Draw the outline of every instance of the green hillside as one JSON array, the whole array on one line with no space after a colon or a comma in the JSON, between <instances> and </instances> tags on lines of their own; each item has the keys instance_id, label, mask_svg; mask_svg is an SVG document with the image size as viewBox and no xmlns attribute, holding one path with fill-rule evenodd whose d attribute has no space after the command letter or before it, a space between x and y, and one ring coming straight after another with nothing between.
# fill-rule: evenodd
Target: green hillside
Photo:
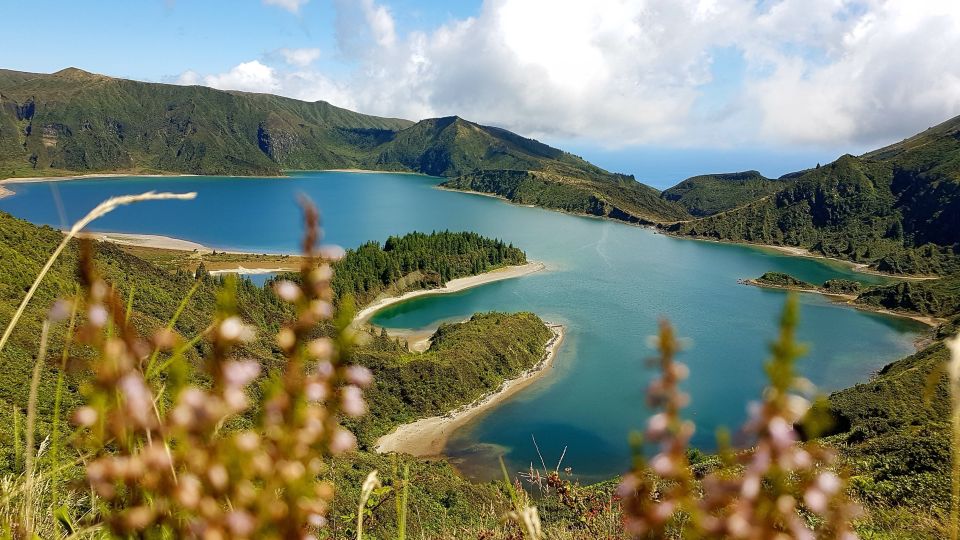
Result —
<instances>
[{"instance_id":1,"label":"green hillside","mask_svg":"<svg viewBox=\"0 0 960 540\"><path fill-rule=\"evenodd\" d=\"M204 87L149 83L107 77L69 68L50 75L0 70L0 171L4 176L49 175L105 171L143 171L251 175L278 174L284 169L312 169L355 167L419 172L439 176L455 176L475 170L504 169L548 170L586 175L613 176L578 157L499 128L483 126L455 117L424 120L419 122L363 115L321 101L310 103L271 95L217 90Z\"/></svg>"},{"instance_id":2,"label":"green hillside","mask_svg":"<svg viewBox=\"0 0 960 540\"><path fill-rule=\"evenodd\" d=\"M884 271L907 274L947 274L960 270L957 253L960 249L960 119L954 119L901 143L858 157L846 155L831 164L801 173L787 188L735 209L701 219L673 224L665 229L676 234L724 240L798 246L826 255L871 264Z\"/></svg>"},{"instance_id":3,"label":"green hillside","mask_svg":"<svg viewBox=\"0 0 960 540\"><path fill-rule=\"evenodd\" d=\"M858 296L856 302L892 310L912 312L939 317L945 317L960 313L960 274L954 274L940 279L919 281L907 281L889 285L871 288Z\"/></svg>"},{"instance_id":4,"label":"green hillside","mask_svg":"<svg viewBox=\"0 0 960 540\"><path fill-rule=\"evenodd\" d=\"M677 202L693 216L702 217L733 209L776 192L784 188L789 181L782 179L768 179L755 170L735 173L702 175L689 178L663 192L662 197L667 200Z\"/></svg>"},{"instance_id":5,"label":"green hillside","mask_svg":"<svg viewBox=\"0 0 960 540\"><path fill-rule=\"evenodd\" d=\"M440 184L446 188L494 194L520 204L534 205L575 213L605 217L633 223L652 224L686 218L688 214L682 207L672 202L661 199L659 191L635 181L632 177L618 175L614 178L602 178L574 176L550 172L517 170L476 171Z\"/></svg>"},{"instance_id":6,"label":"green hillside","mask_svg":"<svg viewBox=\"0 0 960 540\"><path fill-rule=\"evenodd\" d=\"M480 125L455 116L421 121L409 128L398 132L392 140L375 149L374 154L363 161L366 166L406 169L436 176L453 177L477 170L509 169L555 171L581 175L612 176L605 171L577 157L534 140L525 138L503 129Z\"/></svg>"},{"instance_id":7,"label":"green hillside","mask_svg":"<svg viewBox=\"0 0 960 540\"><path fill-rule=\"evenodd\" d=\"M270 95L219 91L204 87L146 83L100 76L71 68L49 75L0 71L0 172L4 176L49 175L104 171L154 171L201 174L279 174L281 169L346 167L355 165L369 141L411 125L409 121L368 116L341 109L324 102L309 103Z\"/></svg>"},{"instance_id":8,"label":"green hillside","mask_svg":"<svg viewBox=\"0 0 960 540\"><path fill-rule=\"evenodd\" d=\"M955 334L960 318L955 317L951 323L940 328L934 343L915 354L887 365L869 381L835 393L829 397L831 409L840 421L829 441L840 449L841 455L851 471L853 487L862 499L883 510L875 511L871 519L883 529L896 531L896 538L919 538L942 537L932 532L949 521L951 444L949 423L950 395L945 369L950 356L942 340Z\"/></svg>"},{"instance_id":9,"label":"green hillside","mask_svg":"<svg viewBox=\"0 0 960 540\"><path fill-rule=\"evenodd\" d=\"M487 186L481 182L471 187L473 175L491 170L495 178L518 171L536 171L534 178L544 184L536 190L553 192L532 196L526 188L528 203L633 221L652 222L673 221L689 217L682 207L659 199L659 192L636 182L633 178L607 172L577 156L499 128L480 125L454 116L413 122L360 114L322 102L309 103L271 95L217 90L204 87L148 83L112 78L71 68L49 75L0 70L0 177L56 176L102 172L207 174L212 175L278 175L289 169L360 168L421 173L444 177L469 176L459 183L466 189L484 190ZM514 192L508 189L490 187L490 192Z\"/></svg>"}]
</instances>

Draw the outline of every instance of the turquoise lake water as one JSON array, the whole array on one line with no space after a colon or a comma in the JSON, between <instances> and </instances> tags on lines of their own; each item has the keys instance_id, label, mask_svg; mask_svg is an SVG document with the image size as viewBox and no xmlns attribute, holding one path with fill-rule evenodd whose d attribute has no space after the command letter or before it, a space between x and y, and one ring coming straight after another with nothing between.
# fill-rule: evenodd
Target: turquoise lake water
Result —
<instances>
[{"instance_id":1,"label":"turquoise lake water","mask_svg":"<svg viewBox=\"0 0 960 540\"><path fill-rule=\"evenodd\" d=\"M710 450L718 426L737 427L744 418L747 402L758 397L765 381L762 369L785 294L737 284L738 279L756 277L767 271L785 271L811 283L839 277L875 282L884 278L855 273L838 263L791 257L756 248L677 239L625 224L512 205L493 198L434 189L437 179L409 174L294 173L291 178L117 178L11 185L17 195L0 200L0 209L39 224L62 225L57 200L61 201L67 223L71 223L108 196L154 190L199 192L195 202L153 202L120 209L95 223L95 230L160 234L196 241L218 249L296 252L300 235L299 193L309 194L322 210L327 241L347 247L416 230L471 230L514 243L548 267L547 271L454 294L419 298L379 312L372 322L390 328L433 328L442 321L462 320L478 310L533 311L545 320L565 324L568 331L551 373L456 433L447 451L466 475L490 479L499 469L497 458L502 455L514 471L539 461L531 437L535 437L548 463L554 463L566 446L565 464L586 480L613 476L629 466L628 432L642 426L647 413L643 400L645 384L655 374L647 366L647 337L655 333L658 319L667 317L691 344L681 357L692 369L685 388L693 397L686 414L698 423L694 444ZM819 295L802 294L800 338L811 348L799 369L825 392L860 382L887 363L913 352L913 341L925 327L917 322L835 306Z\"/></svg>"}]
</instances>

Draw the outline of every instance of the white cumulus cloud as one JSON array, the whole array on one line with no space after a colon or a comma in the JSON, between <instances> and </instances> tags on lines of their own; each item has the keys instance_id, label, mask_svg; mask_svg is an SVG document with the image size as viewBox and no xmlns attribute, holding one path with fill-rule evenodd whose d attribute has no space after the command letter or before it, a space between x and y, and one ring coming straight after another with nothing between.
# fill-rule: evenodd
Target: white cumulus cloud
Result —
<instances>
[{"instance_id":1,"label":"white cumulus cloud","mask_svg":"<svg viewBox=\"0 0 960 540\"><path fill-rule=\"evenodd\" d=\"M264 5L270 5L279 7L288 11L294 14L298 14L300 9L303 5L307 4L309 0L263 0Z\"/></svg>"},{"instance_id":2,"label":"white cumulus cloud","mask_svg":"<svg viewBox=\"0 0 960 540\"><path fill-rule=\"evenodd\" d=\"M179 84L190 85L200 84L219 89L269 93L283 90L274 70L275 69L255 60L242 63L223 73L203 76L193 71L187 71L180 75L176 82Z\"/></svg>"},{"instance_id":3,"label":"white cumulus cloud","mask_svg":"<svg viewBox=\"0 0 960 540\"><path fill-rule=\"evenodd\" d=\"M317 48L282 48L277 51L284 59L286 63L302 68L308 66L321 57L321 51Z\"/></svg>"},{"instance_id":4,"label":"white cumulus cloud","mask_svg":"<svg viewBox=\"0 0 960 540\"><path fill-rule=\"evenodd\" d=\"M867 145L890 141L960 114L960 2L953 0L602 0L485 0L476 16L452 20L437 27L399 34L390 8L377 0L335 0L338 56L346 67L336 78L312 66L320 52L282 54L287 67L247 61L222 74L183 73L181 80L224 88L273 92L304 99L323 99L364 112L415 119L454 114L535 136L586 139L616 147L637 144L724 146L740 144Z\"/></svg>"}]
</instances>

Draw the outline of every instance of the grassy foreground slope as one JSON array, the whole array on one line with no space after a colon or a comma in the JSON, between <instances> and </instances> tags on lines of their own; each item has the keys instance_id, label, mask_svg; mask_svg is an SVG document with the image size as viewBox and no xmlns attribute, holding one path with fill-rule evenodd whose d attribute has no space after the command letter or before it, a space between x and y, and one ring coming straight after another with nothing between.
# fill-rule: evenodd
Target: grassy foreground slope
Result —
<instances>
[{"instance_id":1,"label":"grassy foreground slope","mask_svg":"<svg viewBox=\"0 0 960 540\"><path fill-rule=\"evenodd\" d=\"M133 293L134 324L142 331L154 330L163 326L196 284L197 288L175 325L177 332L188 339L200 334L207 326L216 304L217 283L209 278L197 284L192 275L185 272L168 273L110 244L99 244L97 250L97 261L101 272L126 297ZM61 256L47 275L0 357L4 367L0 380L0 407L4 419L8 420L13 410L25 411L31 375L43 318L56 299L74 295L78 245L74 241ZM49 227L39 227L0 212L0 296L0 324L5 328L16 308L48 257L62 239L62 233ZM282 321L290 316L289 309L269 291L242 282L238 288L238 306L242 316L260 329L257 340L243 349L243 354L256 359L268 367L274 364L276 353L272 338ZM40 383L39 418L43 424L51 418L54 392L63 341L64 328L62 324L52 326L50 352ZM65 394L65 407L70 410L80 400L77 392L83 367L82 362L72 364L68 381L70 391ZM1 438L6 460L5 469L10 470L12 424L4 421ZM202 343L188 355L195 360L203 347ZM83 351L78 351L79 360L83 358Z\"/></svg>"},{"instance_id":2,"label":"grassy foreground slope","mask_svg":"<svg viewBox=\"0 0 960 540\"><path fill-rule=\"evenodd\" d=\"M675 234L716 239L803 247L824 255L873 264L882 271L907 274L947 274L960 270L960 161L960 120L960 116L903 142L859 157L847 155L830 164L798 174L789 186L771 195L734 209L701 219L673 224L665 229Z\"/></svg>"},{"instance_id":3,"label":"grassy foreground slope","mask_svg":"<svg viewBox=\"0 0 960 540\"><path fill-rule=\"evenodd\" d=\"M427 354L411 354L389 338L376 336L355 351L356 360L374 370L375 384L368 392L372 413L353 425L363 443L403 422L463 405L497 388L504 379L516 376L540 359L550 332L534 314L480 314L468 322L442 327ZM411 467L410 507L420 515L413 529L430 535L447 529L496 527L506 503L496 486L466 482L447 462L421 462L400 456L394 458L361 452L338 461L332 472L340 489L330 527L341 532L350 528L349 511L355 511L359 487L368 471L378 468L386 479L397 479L396 467ZM193 287L197 286L174 329L188 339L204 331L215 309L220 280L207 277L197 280L187 271L165 271L113 245L97 244L96 262L102 274L126 297L133 291L133 320L144 335L164 325ZM23 455L16 452L14 418L18 418L20 445L22 449L25 412L42 320L55 299L71 295L76 287L75 268L79 246L73 242L48 275L0 357L5 368L0 379L0 413L4 420L0 435L0 471L19 473L23 466ZM6 325L23 295L62 236L59 231L0 214L0 324ZM240 355L259 360L268 370L281 364L274 337L282 322L294 317L290 307L271 291L240 280L237 290L239 314L257 329L257 340L241 349ZM53 325L49 353L41 370L38 415L40 441L49 434L65 324ZM82 402L79 390L87 374L83 360L89 352L77 349L67 372L63 409L69 412ZM500 246L499 242L457 233L431 235L435 242L474 240L455 257L469 257L472 250ZM412 235L392 239L387 243L419 245L427 235ZM383 519L386 527L395 521L390 504L370 519ZM188 355L195 362L209 345L202 339ZM341 272L349 284L365 275L353 270ZM414 257L419 252L411 249L403 252ZM344 259L347 264L359 255L353 254Z\"/></svg>"},{"instance_id":4,"label":"grassy foreground slope","mask_svg":"<svg viewBox=\"0 0 960 540\"><path fill-rule=\"evenodd\" d=\"M945 371L950 354L941 340L956 334L960 317L954 317L952 322L940 328L934 343L915 354L887 365L871 380L833 394L829 398L831 409L841 421L839 431L826 440L838 447L853 475L852 482L860 497L872 504L871 519L877 528L895 530L898 538L930 538L946 532L941 527L949 521L951 448L949 419L951 398Z\"/></svg>"}]
</instances>

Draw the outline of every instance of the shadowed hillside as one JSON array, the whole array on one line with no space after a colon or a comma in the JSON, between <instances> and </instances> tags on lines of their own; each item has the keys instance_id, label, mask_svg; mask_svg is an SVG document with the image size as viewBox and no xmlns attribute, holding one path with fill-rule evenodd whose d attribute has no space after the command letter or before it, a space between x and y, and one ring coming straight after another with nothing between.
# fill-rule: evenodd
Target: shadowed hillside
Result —
<instances>
[{"instance_id":1,"label":"shadowed hillside","mask_svg":"<svg viewBox=\"0 0 960 540\"><path fill-rule=\"evenodd\" d=\"M680 235L726 240L802 247L825 255L875 265L879 270L905 274L945 274L960 270L957 253L960 248L960 119L955 118L903 142L858 157L847 155L830 164L787 177L794 181L782 190L729 211L701 219L672 225L666 229Z\"/></svg>"},{"instance_id":2,"label":"shadowed hillside","mask_svg":"<svg viewBox=\"0 0 960 540\"><path fill-rule=\"evenodd\" d=\"M772 194L784 188L789 182L786 178L768 179L755 170L735 173L704 175L689 178L664 191L662 195L664 199L677 202L694 216L702 217L733 209L765 196Z\"/></svg>"}]
</instances>

